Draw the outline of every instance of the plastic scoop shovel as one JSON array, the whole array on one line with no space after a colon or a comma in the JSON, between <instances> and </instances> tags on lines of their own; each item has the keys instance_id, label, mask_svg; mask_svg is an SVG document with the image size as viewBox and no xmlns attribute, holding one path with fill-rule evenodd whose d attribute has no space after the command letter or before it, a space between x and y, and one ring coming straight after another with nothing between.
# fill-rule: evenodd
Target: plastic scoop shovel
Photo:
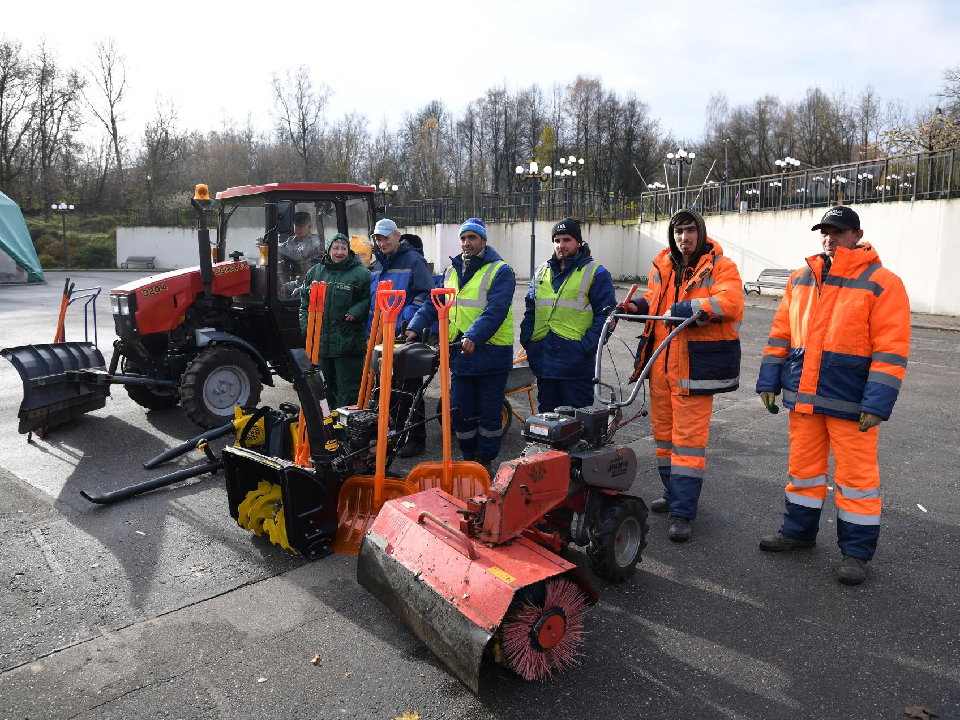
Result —
<instances>
[{"instance_id":1,"label":"plastic scoop shovel","mask_svg":"<svg viewBox=\"0 0 960 720\"><path fill-rule=\"evenodd\" d=\"M442 419L442 462L425 462L413 467L406 480L416 486L417 491L439 488L451 495L464 501L476 495L486 494L489 489L490 480L488 472L481 464L471 461L451 461L451 431L449 352L449 311L455 299L455 291L451 288L438 288L431 291L431 298L438 314L440 339L440 370Z\"/></svg>"},{"instance_id":2,"label":"plastic scoop shovel","mask_svg":"<svg viewBox=\"0 0 960 720\"><path fill-rule=\"evenodd\" d=\"M390 405L393 356L396 320L404 303L405 292L401 290L380 290L377 294L377 303L383 328L383 344L381 358L375 476L352 476L342 484L338 498L338 527L332 551L357 556L362 539L386 500L416 493L418 489L406 480L385 477Z\"/></svg>"}]
</instances>

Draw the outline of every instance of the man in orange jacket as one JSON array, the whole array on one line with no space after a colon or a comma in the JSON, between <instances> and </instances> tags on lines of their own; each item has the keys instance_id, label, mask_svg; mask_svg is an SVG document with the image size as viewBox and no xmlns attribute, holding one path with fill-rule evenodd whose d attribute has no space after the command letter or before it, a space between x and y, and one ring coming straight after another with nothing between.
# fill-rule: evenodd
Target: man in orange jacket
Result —
<instances>
[{"instance_id":1,"label":"man in orange jacket","mask_svg":"<svg viewBox=\"0 0 960 720\"><path fill-rule=\"evenodd\" d=\"M696 516L705 468L705 455L714 394L735 391L739 386L740 348L739 329L743 316L742 283L735 263L724 255L719 243L707 236L704 219L694 210L681 210L669 222L669 247L656 256L649 277L648 290L640 301L628 304L627 312L685 318L702 313L701 319L680 333L657 359L649 375L651 417L659 472L664 488L663 496L650 504L654 512L669 513L671 520L668 536L672 541L683 542L691 537L691 523ZM642 368L651 351L673 330L663 322L647 321L637 352L637 369Z\"/></svg>"},{"instance_id":2,"label":"man in orange jacket","mask_svg":"<svg viewBox=\"0 0 960 720\"><path fill-rule=\"evenodd\" d=\"M768 410L776 413L775 396L782 391L784 406L788 408L790 438L789 481L786 487L786 512L779 532L760 539L761 550L781 551L814 546L827 489L828 453L834 453L838 543L843 558L837 572L839 581L852 586L864 581L878 541L881 506L877 452L878 424L890 416L906 371L910 340L909 298L899 277L881 265L878 253L863 238L858 214L849 207L837 206L827 211L813 230L820 230L823 253L807 258L807 265L792 274L776 314L764 354L756 389Z\"/></svg>"}]
</instances>

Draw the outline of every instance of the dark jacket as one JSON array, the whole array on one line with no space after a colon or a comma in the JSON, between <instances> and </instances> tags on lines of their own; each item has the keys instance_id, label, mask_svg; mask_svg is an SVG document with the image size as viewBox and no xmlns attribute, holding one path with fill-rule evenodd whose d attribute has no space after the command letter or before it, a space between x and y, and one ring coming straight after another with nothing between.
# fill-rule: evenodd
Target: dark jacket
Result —
<instances>
[{"instance_id":1,"label":"dark jacket","mask_svg":"<svg viewBox=\"0 0 960 720\"><path fill-rule=\"evenodd\" d=\"M453 375L476 376L509 372L513 363L513 346L488 344L489 339L494 335L506 318L515 292L515 276L511 266L504 264L497 272L487 294L487 305L463 336L472 340L476 345L475 351L467 356L459 352L451 359L451 371ZM503 260L493 247L487 245L484 257L472 260L467 271L464 273L462 256L450 257L451 265L458 278L458 285L462 288L485 265ZM434 324L437 319L437 313L432 301L426 301L407 328L422 334L423 329Z\"/></svg>"},{"instance_id":2,"label":"dark jacket","mask_svg":"<svg viewBox=\"0 0 960 720\"><path fill-rule=\"evenodd\" d=\"M369 334L378 282L389 280L393 283L392 290L404 290L406 294L403 308L396 322L398 331L403 322L409 322L424 303L429 301L429 293L435 286L424 257L406 242L401 242L397 251L388 257L375 247L373 251L377 261L371 269L371 278L369 288L371 308L367 321L367 333Z\"/></svg>"},{"instance_id":3,"label":"dark jacket","mask_svg":"<svg viewBox=\"0 0 960 720\"><path fill-rule=\"evenodd\" d=\"M587 295L594 313L594 321L581 340L575 341L562 338L550 331L540 341L531 341L535 322L535 305L537 285L537 277L532 278L525 299L525 312L520 331L520 342L526 350L531 369L538 378L561 380L566 379L592 379L595 371L595 358L600 335L606 316L602 310L616 306L616 301L612 278L608 270L599 264ZM561 270L559 261L554 254L548 261L551 269L553 290L558 292L563 282L571 272L586 265L592 258L589 246L584 243L580 252Z\"/></svg>"},{"instance_id":4,"label":"dark jacket","mask_svg":"<svg viewBox=\"0 0 960 720\"><path fill-rule=\"evenodd\" d=\"M324 255L320 262L308 271L301 293L300 320L301 332L305 336L307 331L310 288L312 281L323 281L327 283L323 312L319 355L323 358L364 355L366 344L364 328L370 305L370 273L353 250L349 250L347 258L335 264L329 255ZM355 321L351 322L343 318L348 313L354 316Z\"/></svg>"}]
</instances>

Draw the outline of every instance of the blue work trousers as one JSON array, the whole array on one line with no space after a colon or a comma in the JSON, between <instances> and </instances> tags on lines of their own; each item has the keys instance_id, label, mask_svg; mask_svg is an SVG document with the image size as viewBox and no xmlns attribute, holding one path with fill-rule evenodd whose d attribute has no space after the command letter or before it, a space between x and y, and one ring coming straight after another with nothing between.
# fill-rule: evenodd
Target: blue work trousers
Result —
<instances>
[{"instance_id":1,"label":"blue work trousers","mask_svg":"<svg viewBox=\"0 0 960 720\"><path fill-rule=\"evenodd\" d=\"M593 405L593 384L592 379L571 379L559 380L538 378L537 382L538 392L538 413L553 412L557 406L570 406L576 408L589 407Z\"/></svg>"},{"instance_id":2,"label":"blue work trousers","mask_svg":"<svg viewBox=\"0 0 960 720\"><path fill-rule=\"evenodd\" d=\"M458 443L465 460L483 459L492 461L500 453L502 429L502 411L508 372L477 376L452 375L451 383L451 416Z\"/></svg>"}]
</instances>

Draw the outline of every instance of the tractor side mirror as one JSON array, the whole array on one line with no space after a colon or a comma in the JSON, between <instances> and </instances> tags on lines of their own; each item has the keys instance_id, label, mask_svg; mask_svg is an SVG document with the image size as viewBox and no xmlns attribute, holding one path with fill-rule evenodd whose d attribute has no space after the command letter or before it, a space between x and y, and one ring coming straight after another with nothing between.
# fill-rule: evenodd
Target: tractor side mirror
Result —
<instances>
[{"instance_id":1,"label":"tractor side mirror","mask_svg":"<svg viewBox=\"0 0 960 720\"><path fill-rule=\"evenodd\" d=\"M294 205L292 201L278 201L277 208L276 231L280 236L292 234L294 229L293 224Z\"/></svg>"}]
</instances>

